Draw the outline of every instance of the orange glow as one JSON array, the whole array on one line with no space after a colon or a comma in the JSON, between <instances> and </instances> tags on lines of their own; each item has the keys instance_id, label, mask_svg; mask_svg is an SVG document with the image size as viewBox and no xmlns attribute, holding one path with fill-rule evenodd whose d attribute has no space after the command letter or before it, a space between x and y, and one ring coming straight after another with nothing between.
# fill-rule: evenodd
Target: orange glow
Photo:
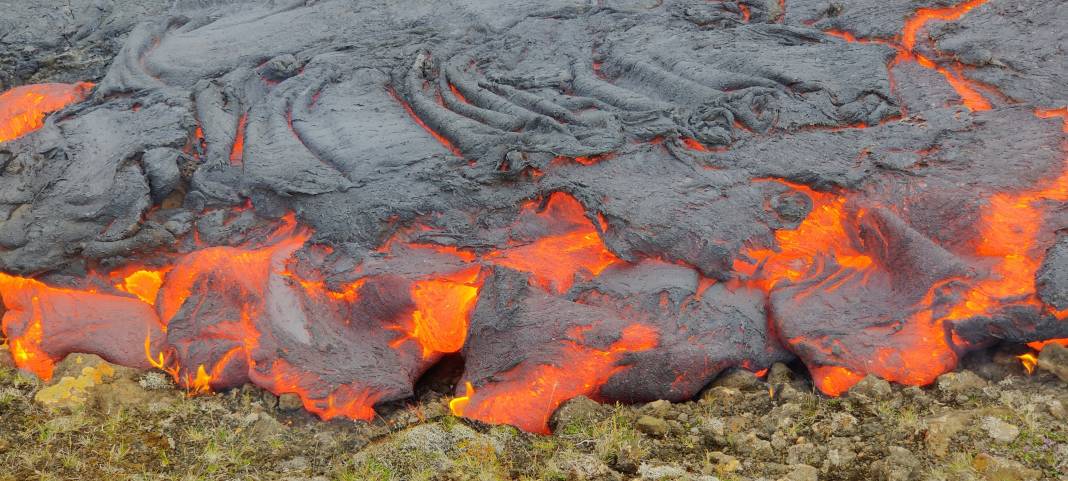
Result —
<instances>
[{"instance_id":1,"label":"orange glow","mask_svg":"<svg viewBox=\"0 0 1068 481\"><path fill-rule=\"evenodd\" d=\"M573 197L560 191L551 195L544 210L535 214L566 229L563 233L550 234L528 243L492 252L484 257L485 261L530 273L535 284L547 290L563 293L572 287L576 273L586 273L595 276L620 259L606 249L593 224L586 218L583 206ZM533 205L527 207L528 211L533 211Z\"/></svg>"},{"instance_id":2,"label":"orange glow","mask_svg":"<svg viewBox=\"0 0 1068 481\"><path fill-rule=\"evenodd\" d=\"M485 422L510 424L526 431L545 434L549 433L548 419L558 406L567 400L580 395L584 395L596 398L600 387L613 376L628 368L618 364L625 353L651 350L658 345L658 334L653 328L640 324L632 324L622 330L620 339L603 351L565 340L562 351L550 364L539 364L531 367L520 366L495 377L495 381L475 389L468 389L466 395L453 400L450 406L454 414Z\"/></svg>"},{"instance_id":3,"label":"orange glow","mask_svg":"<svg viewBox=\"0 0 1068 481\"><path fill-rule=\"evenodd\" d=\"M12 357L18 367L31 372L44 380L51 380L54 362L40 347L43 337L42 321L43 317L40 295L36 292L49 288L43 284L35 280L12 276L0 273L0 300L8 310L3 319L4 332L10 335L8 340ZM30 320L26 328L20 336L11 336L8 332L8 326L15 321L18 311L28 308L30 309ZM34 292L30 296L31 306L18 305L15 292Z\"/></svg>"},{"instance_id":4,"label":"orange glow","mask_svg":"<svg viewBox=\"0 0 1068 481\"><path fill-rule=\"evenodd\" d=\"M765 249L747 249L746 254L756 262L735 260L735 270L754 277L760 287L769 292L781 279L796 282L811 275L810 267L824 265L820 258L824 255L831 255L840 267L854 270L856 275L863 275L872 264L872 258L860 252L852 245L844 223L849 220L844 210L846 197L815 191L803 185L778 181L804 193L812 199L813 207L807 218L794 230L777 230L775 235L779 250Z\"/></svg>"},{"instance_id":5,"label":"orange glow","mask_svg":"<svg viewBox=\"0 0 1068 481\"><path fill-rule=\"evenodd\" d=\"M98 293L92 288L82 290L49 286L37 280L0 273L0 301L3 305L2 329L8 339L12 356L17 366L47 380L51 378L54 364L73 349L92 344L94 339L111 341L122 338L130 328L145 329L159 333L159 323L151 308L138 299L121 296ZM124 358L136 365L140 360L135 353L134 358ZM114 320L114 325L106 324ZM85 325L77 325L80 320Z\"/></svg>"},{"instance_id":6,"label":"orange glow","mask_svg":"<svg viewBox=\"0 0 1068 481\"><path fill-rule=\"evenodd\" d=\"M70 104L83 101L95 84L85 82L75 84L48 83L22 86L0 93L0 143L12 140L42 127L46 114L59 110Z\"/></svg>"},{"instance_id":7,"label":"orange glow","mask_svg":"<svg viewBox=\"0 0 1068 481\"><path fill-rule=\"evenodd\" d=\"M1061 107L1063 108L1047 109L1036 109L1035 114L1038 117L1046 119L1059 117L1063 122L1063 131L1068 133L1068 107Z\"/></svg>"},{"instance_id":8,"label":"orange glow","mask_svg":"<svg viewBox=\"0 0 1068 481\"><path fill-rule=\"evenodd\" d=\"M480 268L475 266L456 274L414 282L411 289L411 298L416 307L411 316L410 328L405 329L405 336L396 341L391 345L396 346L408 340L414 340L422 346L424 359L436 353L450 353L459 351L464 345L471 312L475 305L479 291L479 283Z\"/></svg>"},{"instance_id":9,"label":"orange glow","mask_svg":"<svg viewBox=\"0 0 1068 481\"><path fill-rule=\"evenodd\" d=\"M299 370L281 358L271 362L269 372L264 374L255 369L250 370L250 375L256 384L277 395L289 393L298 395L301 399L305 409L325 420L341 417L371 421L375 415L373 407L380 396L353 384L341 385L324 399L314 399L310 397L306 382L315 381L314 375Z\"/></svg>"},{"instance_id":10,"label":"orange glow","mask_svg":"<svg viewBox=\"0 0 1068 481\"><path fill-rule=\"evenodd\" d=\"M434 130L428 125L415 113L410 104L405 101L390 87L389 93L404 109L412 119L416 123L432 136L436 140L447 149L456 156L462 158L462 154L459 149L452 144L452 142Z\"/></svg>"},{"instance_id":11,"label":"orange glow","mask_svg":"<svg viewBox=\"0 0 1068 481\"><path fill-rule=\"evenodd\" d=\"M810 369L813 381L816 387L822 392L831 396L838 396L844 393L861 380L864 376L844 367L836 366L817 366Z\"/></svg>"},{"instance_id":12,"label":"orange glow","mask_svg":"<svg viewBox=\"0 0 1068 481\"><path fill-rule=\"evenodd\" d=\"M966 78L963 74L964 65L959 62L953 62L952 67L948 68L914 52L917 34L928 21L933 20L953 21L962 17L971 10L987 2L989 0L970 0L964 3L944 8L921 8L905 21L905 25L899 38L900 44L895 44L889 41L876 39L859 39L850 32L826 29L825 33L842 39L848 42L871 43L880 43L889 45L897 49L897 55L890 63L890 67L904 61L913 61L926 68L934 70L941 74L961 98L964 106L972 111L984 111L992 108L990 102L979 92L980 88L979 83Z\"/></svg>"},{"instance_id":13,"label":"orange glow","mask_svg":"<svg viewBox=\"0 0 1068 481\"><path fill-rule=\"evenodd\" d=\"M1032 342L1027 344L1029 347L1037 351L1042 351L1045 346L1051 344L1059 344L1065 347L1068 347L1068 337L1063 339L1053 339L1041 341Z\"/></svg>"},{"instance_id":14,"label":"orange glow","mask_svg":"<svg viewBox=\"0 0 1068 481\"><path fill-rule=\"evenodd\" d=\"M1032 374L1037 364L1037 357L1032 353L1026 353L1016 357L1021 361L1021 362L1026 371L1029 375Z\"/></svg>"},{"instance_id":15,"label":"orange glow","mask_svg":"<svg viewBox=\"0 0 1068 481\"><path fill-rule=\"evenodd\" d=\"M931 60L919 54L911 52L899 52L895 62L906 60L914 61L926 68L935 70L942 75L961 98L963 104L971 111L982 111L989 110L993 107L978 90L976 83L964 77L961 72L963 67L957 62L952 70L937 64Z\"/></svg>"},{"instance_id":16,"label":"orange glow","mask_svg":"<svg viewBox=\"0 0 1068 481\"><path fill-rule=\"evenodd\" d=\"M922 8L917 10L914 15L906 20L901 36L901 41L902 45L906 50L911 51L914 49L918 32L928 21L933 20L953 21L959 19L971 10L981 5L985 4L988 0L971 0L950 7L938 8Z\"/></svg>"},{"instance_id":17,"label":"orange glow","mask_svg":"<svg viewBox=\"0 0 1068 481\"><path fill-rule=\"evenodd\" d=\"M824 33L833 36L840 38L846 41L851 43L860 42L852 33L846 31L830 30L825 30Z\"/></svg>"},{"instance_id":18,"label":"orange glow","mask_svg":"<svg viewBox=\"0 0 1068 481\"><path fill-rule=\"evenodd\" d=\"M695 139L687 137L683 137L682 140L685 146L690 149L701 152L707 152L710 150Z\"/></svg>"},{"instance_id":19,"label":"orange glow","mask_svg":"<svg viewBox=\"0 0 1068 481\"><path fill-rule=\"evenodd\" d=\"M158 293L163 283L163 275L166 271L144 270L138 270L128 275L124 278L123 282L115 286L118 290L132 294L136 296L143 301L151 305L155 305Z\"/></svg>"},{"instance_id":20,"label":"orange glow","mask_svg":"<svg viewBox=\"0 0 1068 481\"><path fill-rule=\"evenodd\" d=\"M454 85L450 83L449 86L450 90L455 97L460 101L464 103L470 103Z\"/></svg>"},{"instance_id":21,"label":"orange glow","mask_svg":"<svg viewBox=\"0 0 1068 481\"><path fill-rule=\"evenodd\" d=\"M241 165L243 161L243 147L248 114L246 113L240 117L237 127L234 143L229 157L231 165Z\"/></svg>"},{"instance_id":22,"label":"orange glow","mask_svg":"<svg viewBox=\"0 0 1068 481\"><path fill-rule=\"evenodd\" d=\"M465 382L465 395L456 397L449 402L450 411L456 416L462 416L466 408L475 392L474 388L470 382Z\"/></svg>"},{"instance_id":23,"label":"orange glow","mask_svg":"<svg viewBox=\"0 0 1068 481\"><path fill-rule=\"evenodd\" d=\"M975 83L964 77L962 73L963 66L957 61L954 65L954 69L950 70L914 52L917 34L928 21L933 20L953 21L959 19L973 9L987 2L989 0L971 0L951 7L939 8L922 8L916 11L913 16L906 20L900 39L901 45L897 56L892 63L908 60L916 61L923 67L935 70L942 75L961 98L966 108L973 111L989 110L992 106L979 92Z\"/></svg>"}]
</instances>

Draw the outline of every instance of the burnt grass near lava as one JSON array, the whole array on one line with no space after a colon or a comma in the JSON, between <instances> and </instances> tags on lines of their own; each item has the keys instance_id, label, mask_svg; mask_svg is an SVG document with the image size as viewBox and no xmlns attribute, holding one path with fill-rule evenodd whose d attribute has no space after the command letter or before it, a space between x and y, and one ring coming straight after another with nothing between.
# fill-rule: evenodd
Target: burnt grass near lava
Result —
<instances>
[{"instance_id":1,"label":"burnt grass near lava","mask_svg":"<svg viewBox=\"0 0 1068 481\"><path fill-rule=\"evenodd\" d=\"M465 478L475 471L490 479L648 478L887 479L1037 479L1064 476L1063 388L1046 372L1023 378L1015 356L989 354L1068 337L1068 153L1068 64L1065 59L1068 13L1059 2L994 0L868 1L766 0L353 2L338 0L14 2L0 24L3 88L39 82L83 82L68 105L0 145L0 305L3 339L18 367L52 384L48 389L5 370L4 453L25 477L93 469L91 453L130 474L273 479L286 471L347 479ZM66 444L67 457L42 458L18 449L34 439ZM949 375L973 352L999 373ZM71 353L98 356L120 367L72 369ZM452 361L460 371L443 386L419 386ZM46 413L29 400L74 405Z\"/></svg>"},{"instance_id":2,"label":"burnt grass near lava","mask_svg":"<svg viewBox=\"0 0 1068 481\"><path fill-rule=\"evenodd\" d=\"M1041 367L1029 376L1017 360L1018 348L985 352L964 361L964 370L942 376L929 388L902 387L869 377L838 399L818 395L805 375L778 363L763 380L745 371L728 372L693 401L673 404L663 400L641 405L601 405L581 396L568 402L552 417L553 435L528 434L507 425L493 426L452 416L447 406L449 387L438 380L420 385L418 399L388 406L372 422L321 421L301 410L299 401L278 397L251 385L217 394L189 397L158 372L132 370L108 364L91 355L74 354L58 366L56 380L47 384L3 364L0 369L0 480L253 480L308 481L599 480L727 481L766 480L1068 480L1068 393L1063 382Z\"/></svg>"}]
</instances>

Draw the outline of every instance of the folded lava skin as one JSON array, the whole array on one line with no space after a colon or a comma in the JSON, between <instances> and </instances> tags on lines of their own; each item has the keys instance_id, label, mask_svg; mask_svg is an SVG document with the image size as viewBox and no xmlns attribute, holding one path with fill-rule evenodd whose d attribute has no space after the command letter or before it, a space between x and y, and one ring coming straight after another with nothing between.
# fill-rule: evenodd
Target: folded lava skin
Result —
<instances>
[{"instance_id":1,"label":"folded lava skin","mask_svg":"<svg viewBox=\"0 0 1068 481\"><path fill-rule=\"evenodd\" d=\"M994 0L944 1L848 0L831 10L822 1L500 2L481 1L356 3L339 0L224 2L184 0L132 27L98 84L25 86L0 96L0 127L19 127L0 144L0 290L3 331L18 365L44 377L69 352L92 352L120 364L163 369L191 391L224 389L251 382L277 393L295 393L319 416L371 419L376 405L409 397L418 378L445 355L459 352L466 365L452 410L468 417L545 433L552 410L575 395L625 402L690 399L721 371L734 367L757 371L799 357L823 392L836 396L867 374L918 386L953 368L964 353L999 341L1028 342L1068 337L1068 240L1061 238L1068 196L1068 60L1055 51L1068 34L1068 12L1055 2Z\"/></svg>"}]
</instances>

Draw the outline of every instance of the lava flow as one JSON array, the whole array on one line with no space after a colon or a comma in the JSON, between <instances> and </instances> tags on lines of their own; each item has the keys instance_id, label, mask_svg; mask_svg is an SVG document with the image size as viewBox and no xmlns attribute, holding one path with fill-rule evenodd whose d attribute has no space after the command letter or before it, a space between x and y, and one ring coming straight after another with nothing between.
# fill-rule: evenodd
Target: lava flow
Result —
<instances>
[{"instance_id":1,"label":"lava flow","mask_svg":"<svg viewBox=\"0 0 1068 481\"><path fill-rule=\"evenodd\" d=\"M558 192L551 195L542 209L536 211L534 203L528 203L524 208L528 214L537 218L537 224L544 225L555 233L540 237L529 243L523 243L498 251L489 253L484 257L488 262L532 273L534 282L545 289L563 293L572 287L576 273L582 273L588 276L596 276L608 266L620 260L605 248L597 232L585 214L585 209L574 197Z\"/></svg>"},{"instance_id":2,"label":"lava flow","mask_svg":"<svg viewBox=\"0 0 1068 481\"><path fill-rule=\"evenodd\" d=\"M463 360L451 408L456 415L545 433L554 409L577 395L607 402L685 401L730 368L765 373L776 363L803 362L820 392L839 396L869 374L906 385L927 385L971 351L1002 343L1039 349L1068 336L1068 161L1063 157L1068 123L1061 64L1046 62L1064 16L1047 2L1013 8L982 0L834 7L778 0L572 11L548 17L522 2L458 2L411 25L413 17L344 2L298 2L283 9L251 3L237 10L210 2L179 2L165 15L145 19L94 84L24 86L0 94L0 331L17 366L47 380L68 353L92 353L124 366L161 369L192 395L254 384L275 394L293 394L317 416L371 420L376 410L416 396L416 384L438 365ZM996 37L1034 26L1034 39ZM824 34L805 25L835 26Z\"/></svg>"},{"instance_id":3,"label":"lava flow","mask_svg":"<svg viewBox=\"0 0 1068 481\"><path fill-rule=\"evenodd\" d=\"M93 83L84 82L75 84L50 83L29 85L13 88L0 94L0 143L12 140L42 127L46 114L59 110L70 104L82 101L93 87Z\"/></svg>"},{"instance_id":4,"label":"lava flow","mask_svg":"<svg viewBox=\"0 0 1068 481\"><path fill-rule=\"evenodd\" d=\"M573 333L576 339L563 340L558 359L553 365L540 365L530 370L518 370L501 373L498 381L475 390L469 382L465 383L465 394L449 404L455 415L492 423L507 423L530 432L549 434L549 417L564 401L580 395L598 398L597 389L610 378L626 368L617 364L625 353L651 350L657 346L657 332L646 325L634 324L623 329L620 339L603 351L581 345L582 328Z\"/></svg>"},{"instance_id":5,"label":"lava flow","mask_svg":"<svg viewBox=\"0 0 1068 481\"><path fill-rule=\"evenodd\" d=\"M980 92L981 86L963 75L963 65L959 62L953 62L947 67L915 51L918 33L931 20L951 21L959 19L975 8L984 4L990 0L970 0L950 7L940 8L921 8L905 21L905 26L895 42L877 39L866 39L858 38L850 32L831 30L826 33L849 42L866 42L887 44L897 51L895 58L890 62L889 69L901 62L912 61L925 68L937 71L959 95L964 106L973 111L991 110L991 104Z\"/></svg>"}]
</instances>

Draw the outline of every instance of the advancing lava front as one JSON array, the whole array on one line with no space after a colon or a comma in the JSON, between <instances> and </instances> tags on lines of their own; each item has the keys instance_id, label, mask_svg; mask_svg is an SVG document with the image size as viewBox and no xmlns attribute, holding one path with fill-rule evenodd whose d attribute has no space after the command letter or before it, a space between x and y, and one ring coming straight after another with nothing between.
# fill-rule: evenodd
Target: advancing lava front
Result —
<instances>
[{"instance_id":1,"label":"advancing lava front","mask_svg":"<svg viewBox=\"0 0 1068 481\"><path fill-rule=\"evenodd\" d=\"M193 393L254 383L276 393L296 393L320 417L372 418L375 405L412 396L414 382L446 354L462 355L465 368L451 408L459 415L545 433L552 410L575 395L622 402L689 399L726 368L760 369L799 357L823 392L836 396L868 374L919 386L954 368L962 354L1000 341L1042 343L1068 334L1068 197L1068 59L1068 11L1061 2L1004 0L858 1L729 1L369 2L334 1L212 2L185 0L133 29L104 76L92 83L26 85L0 94L0 310L4 335L17 365L48 379L56 362L72 351L94 353L122 365L165 370Z\"/></svg>"}]
</instances>

